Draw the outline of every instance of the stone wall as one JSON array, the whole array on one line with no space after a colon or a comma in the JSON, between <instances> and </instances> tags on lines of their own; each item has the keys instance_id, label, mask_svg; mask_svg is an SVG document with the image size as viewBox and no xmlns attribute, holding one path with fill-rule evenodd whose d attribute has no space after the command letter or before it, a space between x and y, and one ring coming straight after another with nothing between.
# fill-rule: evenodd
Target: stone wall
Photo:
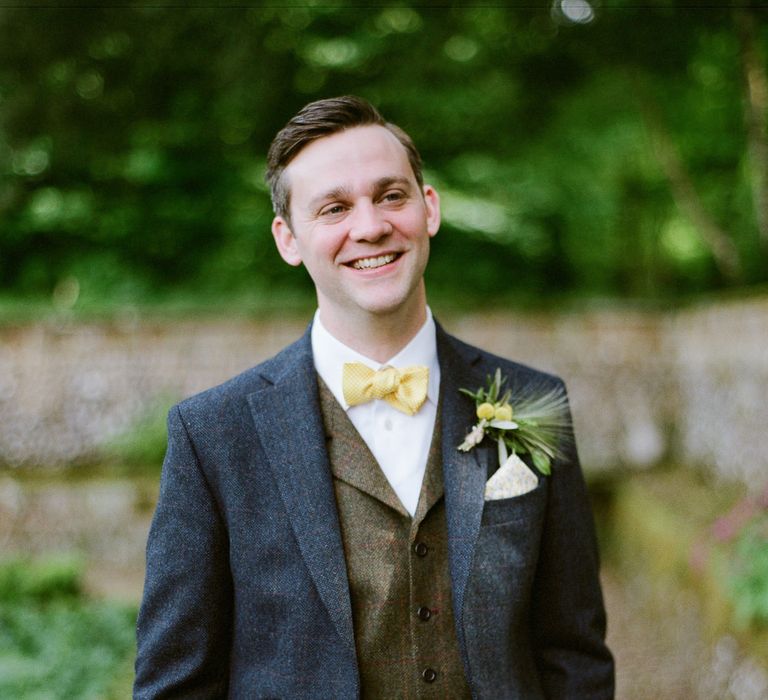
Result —
<instances>
[{"instance_id":1,"label":"stone wall","mask_svg":"<svg viewBox=\"0 0 768 700\"><path fill-rule=\"evenodd\" d=\"M713 469L724 477L762 485L768 470L768 298L702 306L661 315L631 310L538 315L504 314L449 316L441 318L448 331L497 353L562 375L568 383L582 460L588 469L597 470L625 466L642 468L668 458ZM45 467L68 465L97 455L100 445L124 431L160 401L169 402L217 383L273 354L303 331L307 319L288 318L265 321L220 320L156 322L132 318L106 323L71 324L66 322L0 327L0 463Z\"/></svg>"},{"instance_id":2,"label":"stone wall","mask_svg":"<svg viewBox=\"0 0 768 700\"><path fill-rule=\"evenodd\" d=\"M675 450L686 462L709 466L726 479L738 479L757 489L768 481L768 297L725 304L702 306L684 313L671 316L664 321L664 352L674 369L675 381Z\"/></svg>"}]
</instances>

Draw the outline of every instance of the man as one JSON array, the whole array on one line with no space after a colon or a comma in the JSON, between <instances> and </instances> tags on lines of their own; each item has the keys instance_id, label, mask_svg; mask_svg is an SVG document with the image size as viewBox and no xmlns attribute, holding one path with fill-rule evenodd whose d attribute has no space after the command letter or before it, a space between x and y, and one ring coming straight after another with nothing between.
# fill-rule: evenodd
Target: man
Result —
<instances>
[{"instance_id":1,"label":"man","mask_svg":"<svg viewBox=\"0 0 768 700\"><path fill-rule=\"evenodd\" d=\"M307 334L273 358L218 387L172 408L160 496L148 543L146 587L138 624L136 698L375 698L610 698L613 694L613 662L604 642L605 623L592 521L580 468L571 442L548 475L523 467L535 479L532 489L489 498L486 483L499 469L498 449L489 436L468 452L457 449L477 420L476 403L458 389L478 390L497 371L514 394L561 390L560 380L475 349L447 335L434 321L427 306L423 275L440 221L439 194L422 180L420 157L409 137L360 98L346 97L313 102L298 113L276 137L269 152L268 173L276 215L271 228L280 254L289 265L304 265L317 288L318 310Z\"/></svg>"}]
</instances>

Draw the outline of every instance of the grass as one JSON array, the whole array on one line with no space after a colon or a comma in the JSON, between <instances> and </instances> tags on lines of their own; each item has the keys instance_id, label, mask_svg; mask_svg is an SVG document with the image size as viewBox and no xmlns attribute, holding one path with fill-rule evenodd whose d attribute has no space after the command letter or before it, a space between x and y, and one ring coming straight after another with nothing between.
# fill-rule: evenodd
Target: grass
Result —
<instances>
[{"instance_id":1,"label":"grass","mask_svg":"<svg viewBox=\"0 0 768 700\"><path fill-rule=\"evenodd\" d=\"M264 318L292 316L309 318L316 305L314 295L307 292L277 289L266 293L246 292L232 295L222 294L213 295L197 294L180 291L151 297L131 299L114 299L108 296L80 299L70 306L65 307L57 306L49 296L24 296L9 294L0 294L0 326L43 322L58 324L93 322L131 322L135 320L166 320L220 318Z\"/></svg>"}]
</instances>

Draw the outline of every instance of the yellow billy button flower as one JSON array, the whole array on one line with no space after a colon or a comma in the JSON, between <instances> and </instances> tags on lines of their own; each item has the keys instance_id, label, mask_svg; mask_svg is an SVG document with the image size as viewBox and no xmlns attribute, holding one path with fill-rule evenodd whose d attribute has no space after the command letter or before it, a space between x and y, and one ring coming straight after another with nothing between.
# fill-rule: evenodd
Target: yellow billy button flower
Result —
<instances>
[{"instance_id":1,"label":"yellow billy button flower","mask_svg":"<svg viewBox=\"0 0 768 700\"><path fill-rule=\"evenodd\" d=\"M481 403L477 408L476 412L478 418L488 420L492 419L495 415L495 411L494 406L490 403Z\"/></svg>"},{"instance_id":2,"label":"yellow billy button flower","mask_svg":"<svg viewBox=\"0 0 768 700\"><path fill-rule=\"evenodd\" d=\"M512 407L508 404L504 404L496 407L495 408L493 416L496 420L505 421L509 421L512 419L513 413Z\"/></svg>"}]
</instances>

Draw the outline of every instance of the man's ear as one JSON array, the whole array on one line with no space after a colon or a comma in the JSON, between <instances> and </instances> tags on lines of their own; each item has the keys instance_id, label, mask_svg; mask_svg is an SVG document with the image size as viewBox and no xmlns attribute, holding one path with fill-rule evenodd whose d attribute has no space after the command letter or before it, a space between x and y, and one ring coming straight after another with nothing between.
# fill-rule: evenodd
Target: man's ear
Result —
<instances>
[{"instance_id":1,"label":"man's ear","mask_svg":"<svg viewBox=\"0 0 768 700\"><path fill-rule=\"evenodd\" d=\"M441 219L439 195L432 185L424 185L423 192L426 209L427 227L427 231L430 237L435 236L439 229Z\"/></svg>"},{"instance_id":2,"label":"man's ear","mask_svg":"<svg viewBox=\"0 0 768 700\"><path fill-rule=\"evenodd\" d=\"M302 258L297 246L295 237L287 221L282 216L276 216L272 222L271 230L279 253L285 262L293 266L299 266L302 262Z\"/></svg>"}]
</instances>

